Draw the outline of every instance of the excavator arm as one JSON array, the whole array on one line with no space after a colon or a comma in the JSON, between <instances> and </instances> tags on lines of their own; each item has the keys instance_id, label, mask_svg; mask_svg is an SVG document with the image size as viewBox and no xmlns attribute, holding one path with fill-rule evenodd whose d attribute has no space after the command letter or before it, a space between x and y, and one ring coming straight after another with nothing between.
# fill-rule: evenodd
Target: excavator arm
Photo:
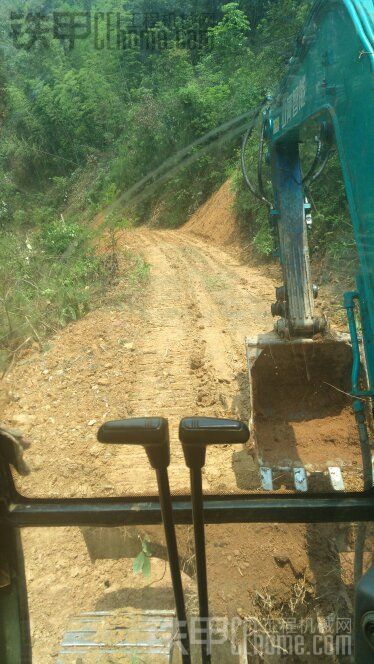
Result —
<instances>
[{"instance_id":1,"label":"excavator arm","mask_svg":"<svg viewBox=\"0 0 374 664\"><path fill-rule=\"evenodd\" d=\"M307 337L324 330L325 321L314 316L314 296L310 273L307 227L305 220L305 180L302 175L299 152L300 128L310 120L319 121L327 149L321 149L320 163L327 151L333 133L343 174L359 262L356 292L346 294L345 303L350 313L351 332L354 355L356 351L353 308L355 300L359 302L364 343L370 387L374 386L374 133L374 6L372 0L318 0L314 6L298 43L287 74L264 116L265 135L270 145L270 159L274 201L271 211L272 224L279 242L279 251L285 287L277 290L277 302L272 311L282 317L276 326L280 333Z\"/></svg>"},{"instance_id":2,"label":"excavator arm","mask_svg":"<svg viewBox=\"0 0 374 664\"><path fill-rule=\"evenodd\" d=\"M271 311L277 318L275 332L246 339L251 399L251 437L258 457L263 489L272 490L275 477L286 472L294 476L294 487L302 492L308 490L308 478L319 471L328 475L335 490L344 490L348 467L352 466L351 449L342 463L342 452L333 454L328 442L333 432L329 429L322 438L326 449L326 464L309 461L309 455L301 454L302 442L297 439L295 426L286 441L284 432L273 437L271 446L263 423L273 431L277 424L307 421L313 440L314 418L327 422L332 415L337 393L351 395L361 452L365 489L372 487L372 453L367 428L369 409L365 404L366 398L374 395L374 135L374 0L317 0L298 39L295 53L276 94L264 107L258 163L258 190L253 187L246 172L244 150L252 125L243 140L242 161L244 176L253 193L268 204L270 223L282 269L283 282L276 290L276 299ZM314 299L318 292L311 279L308 236L309 208L307 197L309 187L323 172L334 144L341 164L358 258L357 289L342 295L348 316L351 344L339 335L329 333L326 319L315 315ZM320 124L320 135L316 155L308 172L303 173L300 157L301 131L308 125ZM265 144L271 173L272 197L269 202L262 179L262 161ZM356 320L359 313L364 352L360 348ZM308 413L299 399L299 394L308 394ZM342 401L338 410L341 416L347 403ZM276 442L280 438L287 455ZM362 356L365 360L366 372L362 370ZM336 433L338 447L341 436Z\"/></svg>"}]
</instances>

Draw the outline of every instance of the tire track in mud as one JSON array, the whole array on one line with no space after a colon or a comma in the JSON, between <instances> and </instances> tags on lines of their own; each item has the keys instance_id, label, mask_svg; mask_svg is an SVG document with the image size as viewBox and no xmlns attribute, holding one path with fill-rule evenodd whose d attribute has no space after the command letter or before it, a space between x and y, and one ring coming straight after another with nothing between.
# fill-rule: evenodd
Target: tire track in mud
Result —
<instances>
[{"instance_id":1,"label":"tire track in mud","mask_svg":"<svg viewBox=\"0 0 374 664\"><path fill-rule=\"evenodd\" d=\"M204 350L204 367L200 376L201 384L198 394L196 412L213 416L238 417L248 421L249 393L245 358L244 337L238 342L240 331L231 330L224 312L214 296L214 290L217 284L221 286L222 274L216 270L205 270L205 254L195 257L188 251L189 245L183 241L180 246L168 243L163 246L163 250L169 258L176 272L182 275L186 290L190 291L195 312L200 322L198 327ZM243 489L259 487L259 479L257 470L250 455L245 447L239 446L210 446L204 471L208 484L208 488L213 492L233 492Z\"/></svg>"},{"instance_id":2,"label":"tire track in mud","mask_svg":"<svg viewBox=\"0 0 374 664\"><path fill-rule=\"evenodd\" d=\"M238 310L243 310L242 287L235 275L223 284L228 291L229 309L234 304L232 331L227 324L227 313L214 296L215 288L220 286L224 276L224 267L218 269L211 257L206 255L206 245L200 242L200 251L195 250L196 242L178 233L146 230L134 233L133 240L141 244L145 256L151 267L151 291L148 298L150 306L145 315L145 327L150 331L139 348L135 382L136 394L130 398L132 415L161 414L170 419L172 457L170 474L172 490L188 491L188 479L176 434L180 418L189 414L247 417L248 399L243 328L245 324L242 320L238 329ZM218 446L210 449L205 470L205 489L214 492L247 489L253 486L254 472L256 476L255 486L259 485L253 462L247 451L236 446Z\"/></svg>"},{"instance_id":3,"label":"tire track in mud","mask_svg":"<svg viewBox=\"0 0 374 664\"><path fill-rule=\"evenodd\" d=\"M185 466L181 447L177 435L179 421L184 416L195 412L204 377L204 344L199 333L199 313L182 276L175 268L158 237L154 238L151 233L139 232L134 238L141 246L151 270L150 290L147 296L147 305L144 309L142 327L139 334L131 382L132 386L127 403L128 412L134 416L160 415L169 418L171 445L171 469L170 476L172 491L187 492L189 487L189 474ZM137 456L139 460L136 476L132 487L126 488L139 493L154 487L155 492L154 473L150 472L142 451L135 449L131 459L131 469L135 469Z\"/></svg>"}]
</instances>

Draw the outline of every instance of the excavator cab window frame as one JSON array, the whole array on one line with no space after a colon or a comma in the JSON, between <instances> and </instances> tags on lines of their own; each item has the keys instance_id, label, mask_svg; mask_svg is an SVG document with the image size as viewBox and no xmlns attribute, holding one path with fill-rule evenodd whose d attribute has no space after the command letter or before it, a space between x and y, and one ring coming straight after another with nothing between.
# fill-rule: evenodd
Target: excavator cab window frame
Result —
<instances>
[{"instance_id":1,"label":"excavator cab window frame","mask_svg":"<svg viewBox=\"0 0 374 664\"><path fill-rule=\"evenodd\" d=\"M2 664L31 664L32 656L27 597L27 589L20 528L59 527L141 525L162 524L160 504L157 496L120 496L109 498L69 498L65 499L28 498L17 491L9 465L0 458L0 579L4 579L0 586L0 656ZM255 493L235 495L212 495L204 497L204 520L206 524L243 523L296 523L369 522L374 521L374 488L368 491L340 494L317 494L303 495L297 494ZM189 496L173 496L173 511L175 524L192 525L192 508Z\"/></svg>"}]
</instances>

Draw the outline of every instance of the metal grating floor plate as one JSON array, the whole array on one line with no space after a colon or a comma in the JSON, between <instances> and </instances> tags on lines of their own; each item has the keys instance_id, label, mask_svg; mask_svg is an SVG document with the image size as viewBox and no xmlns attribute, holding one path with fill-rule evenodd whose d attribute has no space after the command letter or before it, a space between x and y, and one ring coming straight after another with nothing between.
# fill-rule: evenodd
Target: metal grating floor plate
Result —
<instances>
[{"instance_id":1,"label":"metal grating floor plate","mask_svg":"<svg viewBox=\"0 0 374 664\"><path fill-rule=\"evenodd\" d=\"M63 638L57 659L55 664L112 664L139 664L164 664L172 662L174 641L176 636L175 613L169 610L162 611L129 609L124 610L88 612L72 617Z\"/></svg>"}]
</instances>

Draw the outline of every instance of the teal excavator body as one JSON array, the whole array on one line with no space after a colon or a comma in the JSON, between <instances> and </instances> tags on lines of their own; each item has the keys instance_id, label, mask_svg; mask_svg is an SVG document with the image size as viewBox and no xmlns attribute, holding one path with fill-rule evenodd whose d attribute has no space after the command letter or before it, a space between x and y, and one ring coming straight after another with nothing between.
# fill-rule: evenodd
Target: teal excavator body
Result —
<instances>
[{"instance_id":1,"label":"teal excavator body","mask_svg":"<svg viewBox=\"0 0 374 664\"><path fill-rule=\"evenodd\" d=\"M352 461L349 455L344 459L330 450L327 442L332 432L327 431L325 439L328 462L314 465L300 457L297 440L290 440L294 449L287 454L270 447L268 436L264 432L264 422L271 428L275 421L293 423L305 419L313 423L313 407L322 420L333 416L335 393L350 394L357 425L363 463L365 489L372 487L372 454L367 427L374 386L374 55L374 0L317 0L298 39L296 50L277 92L264 106L258 164L258 188L253 187L246 172L244 151L253 123L245 136L242 151L243 172L248 185L254 194L268 204L270 225L282 267L283 282L277 289L272 311L277 320L274 333L246 340L251 392L251 432L259 463L263 489L273 490L274 473L292 472L296 490L308 491L308 477L315 472L326 472L334 489L344 490L344 473ZM340 159L358 258L357 290L341 294L348 317L350 342L330 331L326 318L315 314L315 298L319 292L311 280L308 231L311 220L309 198L310 187L321 175L331 153L335 146ZM300 145L304 128L317 125L321 128L315 157L307 172L303 172L300 157ZM265 148L271 173L272 197L269 201L262 179L262 163ZM306 394L311 405L307 413L299 396ZM321 403L328 404L326 410L317 409L317 396ZM290 397L286 405L279 396L286 394ZM262 398L262 387L267 384L266 399ZM362 345L358 333L358 317L362 335ZM338 409L342 412L346 404L343 400Z\"/></svg>"},{"instance_id":2,"label":"teal excavator body","mask_svg":"<svg viewBox=\"0 0 374 664\"><path fill-rule=\"evenodd\" d=\"M265 114L264 132L269 142L274 200L270 213L272 226L279 240L279 252L283 270L284 288L278 290L278 300L274 309L281 317L278 323L278 331L306 337L324 329L325 321L314 317L314 295L310 275L305 206L305 180L302 175L299 154L299 135L301 127L311 120L320 121L322 142L320 157L323 161L323 142L327 146L334 136L341 164L359 262L356 291L344 294L344 304L348 311L354 360L352 392L360 396L358 382L359 354L355 321L355 301L359 303L370 393L374 386L374 130L374 5L372 0L317 0L301 35L286 76Z\"/></svg>"}]
</instances>

